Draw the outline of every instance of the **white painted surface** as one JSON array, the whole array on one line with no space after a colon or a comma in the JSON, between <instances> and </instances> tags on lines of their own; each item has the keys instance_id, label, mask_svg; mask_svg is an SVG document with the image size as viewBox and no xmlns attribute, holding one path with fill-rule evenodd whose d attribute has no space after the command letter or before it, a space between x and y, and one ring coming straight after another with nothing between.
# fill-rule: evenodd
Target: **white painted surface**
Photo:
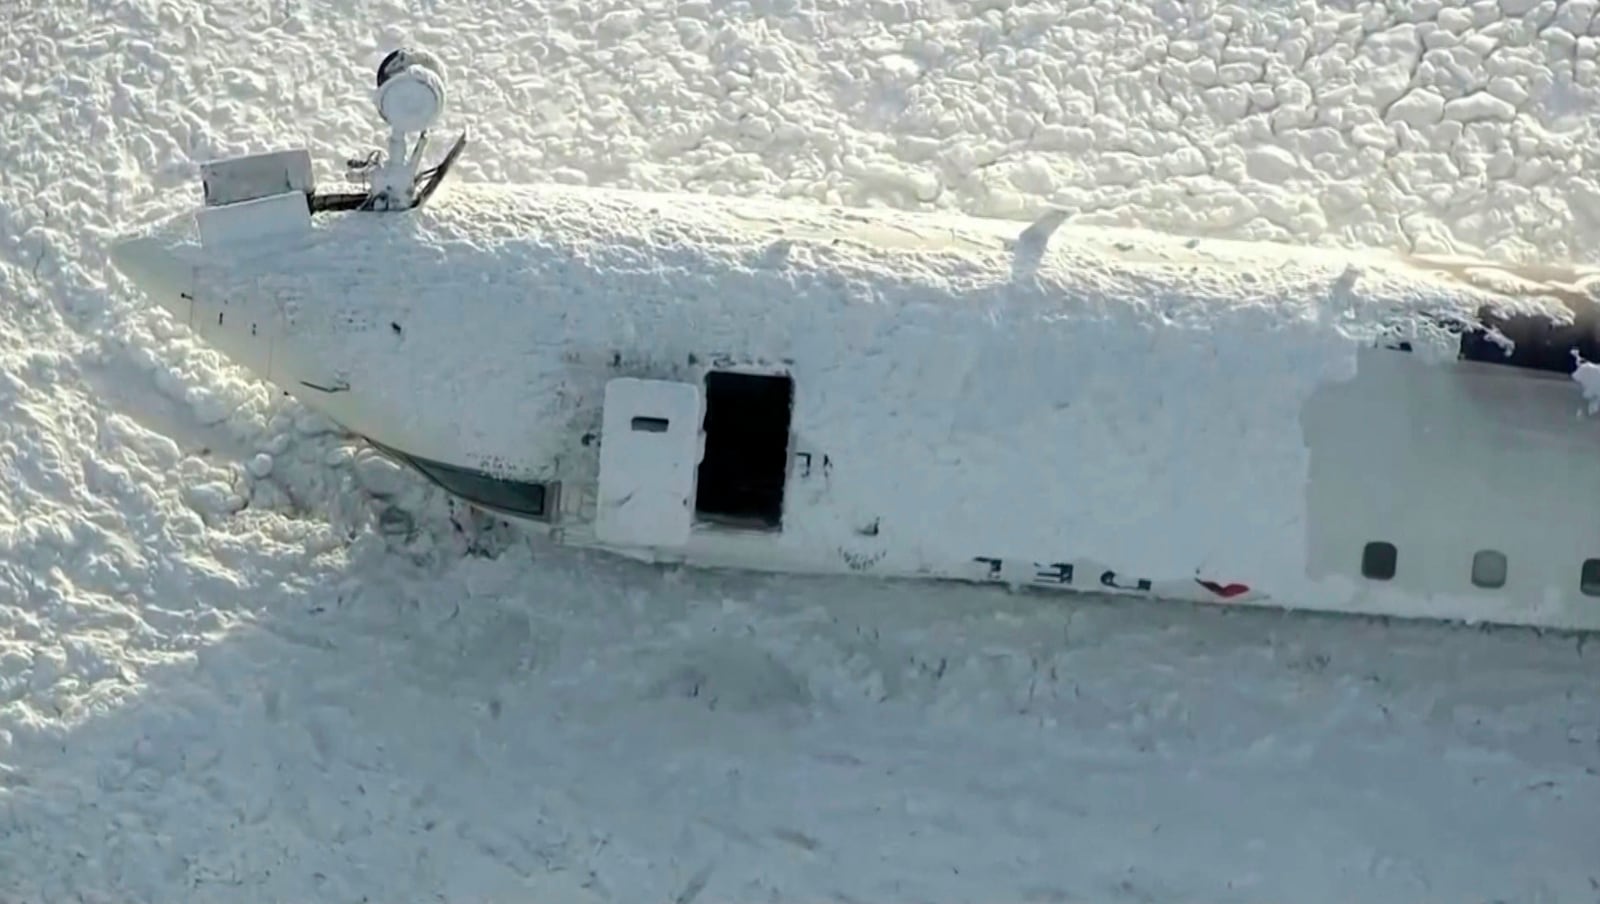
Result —
<instances>
[{"instance_id":1,"label":"white painted surface","mask_svg":"<svg viewBox=\"0 0 1600 904\"><path fill-rule=\"evenodd\" d=\"M204 162L199 166L206 206L221 206L293 192L309 193L316 187L309 151L303 147L250 154Z\"/></svg>"},{"instance_id":2,"label":"white painted surface","mask_svg":"<svg viewBox=\"0 0 1600 904\"><path fill-rule=\"evenodd\" d=\"M623 378L606 383L599 459L598 492L594 519L597 538L604 543L649 547L677 547L689 539L693 519L697 469L703 454L703 398L697 386L684 383Z\"/></svg>"},{"instance_id":3,"label":"white painted surface","mask_svg":"<svg viewBox=\"0 0 1600 904\"><path fill-rule=\"evenodd\" d=\"M201 207L193 213L198 225L201 246L208 251L246 246L252 251L261 251L261 243L269 243L276 239L291 238L309 234L311 227L310 214L306 195L299 191L289 191L273 195L217 206Z\"/></svg>"}]
</instances>

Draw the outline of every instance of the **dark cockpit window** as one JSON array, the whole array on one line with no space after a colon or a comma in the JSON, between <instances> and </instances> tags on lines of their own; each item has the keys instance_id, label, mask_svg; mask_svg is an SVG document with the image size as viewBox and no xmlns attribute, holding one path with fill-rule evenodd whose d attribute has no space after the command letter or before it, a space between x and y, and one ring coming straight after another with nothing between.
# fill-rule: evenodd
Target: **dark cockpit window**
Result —
<instances>
[{"instance_id":1,"label":"dark cockpit window","mask_svg":"<svg viewBox=\"0 0 1600 904\"><path fill-rule=\"evenodd\" d=\"M484 473L431 461L413 458L413 463L418 469L441 485L445 489L469 501L527 516L543 517L546 509L546 489L543 484L512 481L493 477Z\"/></svg>"},{"instance_id":2,"label":"dark cockpit window","mask_svg":"<svg viewBox=\"0 0 1600 904\"><path fill-rule=\"evenodd\" d=\"M546 484L511 480L495 477L483 472L409 455L374 443L383 452L414 468L446 491L467 501L487 508L536 519L547 519L552 494Z\"/></svg>"}]
</instances>

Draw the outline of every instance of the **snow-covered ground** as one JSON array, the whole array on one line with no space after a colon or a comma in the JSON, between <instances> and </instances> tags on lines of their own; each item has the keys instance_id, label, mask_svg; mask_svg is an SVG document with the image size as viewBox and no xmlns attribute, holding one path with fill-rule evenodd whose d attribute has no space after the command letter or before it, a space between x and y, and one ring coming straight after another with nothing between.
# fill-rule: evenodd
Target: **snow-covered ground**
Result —
<instances>
[{"instance_id":1,"label":"snow-covered ground","mask_svg":"<svg viewBox=\"0 0 1600 904\"><path fill-rule=\"evenodd\" d=\"M377 136L365 91L380 54L403 39L436 51L449 67L455 110L478 134L460 178L549 180L942 208L1024 218L1059 204L1083 220L1247 237L1596 260L1600 196L1591 113L1600 101L1596 3L1180 4L757 0L753 2L135 3L56 3L6 11L0 45L0 901L1397 901L1594 901L1600 898L1600 684L1595 652L1573 637L839 580L694 575L515 545L497 560L460 555L436 493L332 433L320 419L228 366L107 272L106 240L137 218L194 202L194 160L302 140L324 164L366 149Z\"/></svg>"}]
</instances>

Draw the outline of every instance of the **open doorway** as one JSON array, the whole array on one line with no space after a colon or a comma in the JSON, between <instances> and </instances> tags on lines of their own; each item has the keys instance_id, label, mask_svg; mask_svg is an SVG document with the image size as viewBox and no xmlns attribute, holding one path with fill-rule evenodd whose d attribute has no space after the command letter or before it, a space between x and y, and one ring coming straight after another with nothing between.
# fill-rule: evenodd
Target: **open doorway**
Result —
<instances>
[{"instance_id":1,"label":"open doorway","mask_svg":"<svg viewBox=\"0 0 1600 904\"><path fill-rule=\"evenodd\" d=\"M794 387L790 375L711 371L705 380L704 454L698 470L696 512L702 521L749 529L774 530L781 527L788 462Z\"/></svg>"}]
</instances>

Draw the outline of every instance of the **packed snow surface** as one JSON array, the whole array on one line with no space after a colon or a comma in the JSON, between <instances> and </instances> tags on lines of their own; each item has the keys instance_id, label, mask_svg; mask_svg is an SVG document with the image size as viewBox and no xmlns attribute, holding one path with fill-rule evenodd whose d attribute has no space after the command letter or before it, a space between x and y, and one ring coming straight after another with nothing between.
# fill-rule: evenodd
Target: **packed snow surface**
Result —
<instances>
[{"instance_id":1,"label":"packed snow surface","mask_svg":"<svg viewBox=\"0 0 1600 904\"><path fill-rule=\"evenodd\" d=\"M269 4L49 4L8 12L0 46L0 900L1046 901L1593 901L1600 888L1600 699L1593 651L1572 637L864 582L694 575L530 547L509 537L499 558L464 556L438 495L220 357L106 271L106 240L146 216L194 204L196 160L299 140L325 163L368 148L377 136L366 91L380 55L404 40L436 51L450 71L452 113L476 130L458 176L811 199L1030 218L1058 206L1082 223L1498 257L1591 259L1596 236L1596 41L1593 3L1217 4L836 2L347 5L291 0Z\"/></svg>"}]
</instances>

